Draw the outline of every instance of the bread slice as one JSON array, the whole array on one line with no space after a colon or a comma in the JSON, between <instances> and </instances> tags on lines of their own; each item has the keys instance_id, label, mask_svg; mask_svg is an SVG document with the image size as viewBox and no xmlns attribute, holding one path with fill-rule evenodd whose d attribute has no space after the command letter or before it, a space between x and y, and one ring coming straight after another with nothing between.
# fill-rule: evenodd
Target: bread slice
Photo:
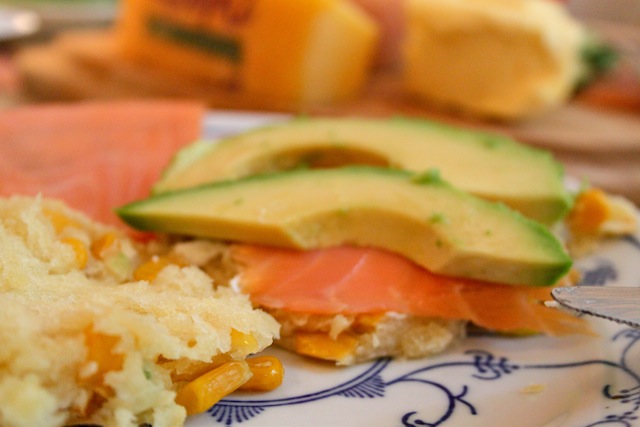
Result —
<instances>
[{"instance_id":1,"label":"bread slice","mask_svg":"<svg viewBox=\"0 0 640 427\"><path fill-rule=\"evenodd\" d=\"M260 307L275 318L281 326L280 338L275 341L276 345L304 356L327 361L343 366L369 361L382 357L388 357L412 359L426 357L441 353L457 345L466 336L467 322L463 320L450 320L395 313L340 314L328 315L295 312L279 309ZM228 251L228 245L219 241L200 239L171 241L165 243L165 249L170 256L182 259L191 264L197 265L213 277L216 283L224 283L241 292L237 285L237 279L241 267L235 263Z\"/></svg>"},{"instance_id":2,"label":"bread slice","mask_svg":"<svg viewBox=\"0 0 640 427\"><path fill-rule=\"evenodd\" d=\"M430 318L396 313L385 313L361 315L343 315L327 316L288 312L280 310L266 310L282 325L281 338L277 343L282 347L305 356L330 361L340 366L356 364L382 357L391 357L403 359L411 359L432 356L443 352L459 343L466 334L466 321Z\"/></svg>"},{"instance_id":3,"label":"bread slice","mask_svg":"<svg viewBox=\"0 0 640 427\"><path fill-rule=\"evenodd\" d=\"M297 107L290 102L273 100L204 78L168 71L155 65L123 58L119 50L114 32L110 29L77 29L60 34L50 42L26 47L16 54L15 62L22 82L24 96L27 100L44 101L72 101L90 99L166 98L173 99L199 99L212 108L251 110L289 111Z\"/></svg>"}]
</instances>

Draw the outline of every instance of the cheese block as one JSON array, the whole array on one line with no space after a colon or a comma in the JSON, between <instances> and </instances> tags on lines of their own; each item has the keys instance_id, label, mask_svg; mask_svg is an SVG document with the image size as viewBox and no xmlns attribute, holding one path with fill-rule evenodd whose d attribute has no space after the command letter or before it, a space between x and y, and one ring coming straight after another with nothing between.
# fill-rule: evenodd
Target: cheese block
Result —
<instances>
[{"instance_id":1,"label":"cheese block","mask_svg":"<svg viewBox=\"0 0 640 427\"><path fill-rule=\"evenodd\" d=\"M119 50L125 58L210 81L215 84L278 102L302 105L330 103L348 99L357 94L365 82L374 58L378 37L378 27L365 13L346 0L240 0L220 2L213 1L158 0L123 0L117 25Z\"/></svg>"},{"instance_id":2,"label":"cheese block","mask_svg":"<svg viewBox=\"0 0 640 427\"><path fill-rule=\"evenodd\" d=\"M532 116L564 102L570 97L584 71L582 53L586 37L585 29L569 15L559 3L547 0L407 0L407 29L403 48L404 82L406 89L418 99L476 115L504 119L516 119Z\"/></svg>"}]
</instances>

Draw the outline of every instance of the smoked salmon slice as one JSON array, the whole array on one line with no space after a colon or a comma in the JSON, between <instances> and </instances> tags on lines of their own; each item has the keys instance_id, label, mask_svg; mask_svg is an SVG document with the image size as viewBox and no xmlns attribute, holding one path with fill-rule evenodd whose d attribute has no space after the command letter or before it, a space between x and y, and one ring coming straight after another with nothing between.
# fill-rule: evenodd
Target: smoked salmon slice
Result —
<instances>
[{"instance_id":1,"label":"smoked salmon slice","mask_svg":"<svg viewBox=\"0 0 640 427\"><path fill-rule=\"evenodd\" d=\"M303 251L251 245L232 245L231 257L242 266L239 281L240 289L249 295L255 304L267 308L314 314L353 314L393 312L429 317L467 320L480 327L495 331L531 330L555 336L590 332L587 322L564 312L545 306L543 302L550 299L550 288L504 285L436 275L395 254L377 249L345 246L307 251Z\"/></svg>"},{"instance_id":2,"label":"smoked salmon slice","mask_svg":"<svg viewBox=\"0 0 640 427\"><path fill-rule=\"evenodd\" d=\"M111 101L68 104L44 104L6 109L0 115L0 197L14 194L39 195L61 199L97 220L115 225L123 225L112 210L118 206L148 196L152 184L157 181L163 169L177 150L200 137L205 109L200 103L185 101Z\"/></svg>"}]
</instances>

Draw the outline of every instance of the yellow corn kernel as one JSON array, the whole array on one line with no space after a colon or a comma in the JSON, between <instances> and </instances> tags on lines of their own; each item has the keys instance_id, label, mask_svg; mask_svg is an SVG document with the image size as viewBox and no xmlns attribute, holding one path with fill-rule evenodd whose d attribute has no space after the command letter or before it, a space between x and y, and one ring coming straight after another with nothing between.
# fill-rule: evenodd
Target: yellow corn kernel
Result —
<instances>
[{"instance_id":1,"label":"yellow corn kernel","mask_svg":"<svg viewBox=\"0 0 640 427\"><path fill-rule=\"evenodd\" d=\"M79 269L83 269L86 265L88 260L88 253L86 248L83 242L76 238L71 237L68 237L61 239L61 242L70 246L73 250L75 254L76 262Z\"/></svg>"},{"instance_id":2,"label":"yellow corn kernel","mask_svg":"<svg viewBox=\"0 0 640 427\"><path fill-rule=\"evenodd\" d=\"M231 333L231 337L232 351L239 351L245 354L249 354L255 352L258 348L258 343L255 337L250 334L246 334L238 331L232 328Z\"/></svg>"},{"instance_id":3,"label":"yellow corn kernel","mask_svg":"<svg viewBox=\"0 0 640 427\"><path fill-rule=\"evenodd\" d=\"M210 362L189 360L190 361L180 360L170 360L162 359L157 362L171 373L172 382L189 382L194 380L204 374L220 366L233 360L228 354L220 354L213 357Z\"/></svg>"},{"instance_id":4,"label":"yellow corn kernel","mask_svg":"<svg viewBox=\"0 0 640 427\"><path fill-rule=\"evenodd\" d=\"M610 209L606 194L602 190L596 189L588 189L581 193L576 200L575 204L567 220L568 225L572 232L580 234L593 234L598 232L601 226L608 218L610 214Z\"/></svg>"},{"instance_id":5,"label":"yellow corn kernel","mask_svg":"<svg viewBox=\"0 0 640 427\"><path fill-rule=\"evenodd\" d=\"M357 316L353 325L354 330L359 333L367 333L374 332L377 325L383 317L385 315L382 313L372 313L368 314L362 314Z\"/></svg>"},{"instance_id":6,"label":"yellow corn kernel","mask_svg":"<svg viewBox=\"0 0 640 427\"><path fill-rule=\"evenodd\" d=\"M295 348L297 353L325 360L338 361L350 356L354 351L357 345L358 341L356 337L347 333L340 334L335 340L324 333L310 332L312 333L298 332L295 336Z\"/></svg>"},{"instance_id":7,"label":"yellow corn kernel","mask_svg":"<svg viewBox=\"0 0 640 427\"><path fill-rule=\"evenodd\" d=\"M81 382L101 396L108 397L113 395L113 391L110 386L104 384L104 376L109 372L122 370L124 362L124 357L122 354L113 352L120 338L94 331L90 326L84 332L85 345L87 349L87 362L95 366L91 373L81 378Z\"/></svg>"},{"instance_id":8,"label":"yellow corn kernel","mask_svg":"<svg viewBox=\"0 0 640 427\"><path fill-rule=\"evenodd\" d=\"M241 390L252 391L270 391L279 387L282 383L284 375L284 368L281 362L278 358L271 356L258 356L246 360L253 375L245 384L240 387Z\"/></svg>"},{"instance_id":9,"label":"yellow corn kernel","mask_svg":"<svg viewBox=\"0 0 640 427\"><path fill-rule=\"evenodd\" d=\"M59 233L63 230L68 227L73 227L82 228L81 224L77 221L70 218L66 215L61 212L49 209L44 209L43 211L46 216L51 220L53 226L57 233Z\"/></svg>"},{"instance_id":10,"label":"yellow corn kernel","mask_svg":"<svg viewBox=\"0 0 640 427\"><path fill-rule=\"evenodd\" d=\"M156 278L160 271L172 263L168 258L164 257L154 257L147 261L142 264L134 271L133 276L134 280L138 281L143 280L151 282Z\"/></svg>"},{"instance_id":11,"label":"yellow corn kernel","mask_svg":"<svg viewBox=\"0 0 640 427\"><path fill-rule=\"evenodd\" d=\"M117 241L117 235L112 232L108 232L98 238L92 243L90 248L91 252L94 257L99 259L103 259L105 255L110 248L114 247Z\"/></svg>"},{"instance_id":12,"label":"yellow corn kernel","mask_svg":"<svg viewBox=\"0 0 640 427\"><path fill-rule=\"evenodd\" d=\"M175 400L177 404L184 406L188 415L204 412L220 400L234 391L247 382L252 375L252 373L246 361L233 361L224 364L202 375L193 381L187 384L178 390Z\"/></svg>"}]
</instances>

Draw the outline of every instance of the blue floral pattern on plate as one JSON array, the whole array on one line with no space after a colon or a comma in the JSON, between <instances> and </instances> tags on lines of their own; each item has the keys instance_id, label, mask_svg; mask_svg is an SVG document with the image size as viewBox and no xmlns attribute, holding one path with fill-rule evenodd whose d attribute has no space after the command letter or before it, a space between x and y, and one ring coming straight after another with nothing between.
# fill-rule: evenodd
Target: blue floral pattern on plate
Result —
<instances>
[{"instance_id":1,"label":"blue floral pattern on plate","mask_svg":"<svg viewBox=\"0 0 640 427\"><path fill-rule=\"evenodd\" d=\"M311 383L323 379L318 384L329 382L329 386L298 390L285 384L278 397L271 394L233 395L211 408L205 416L198 419L197 426L278 425L328 425L321 421L317 424L305 414L305 405L326 406L327 411L348 410L352 401L361 400L377 410L369 417L361 412L345 416L344 423L331 425L384 425L410 427L471 425L469 419L487 420L477 425L504 425L491 423L496 414L483 408L484 394L498 383L522 383L516 378L526 372L541 380L524 386L506 397L517 400L528 394L545 394L547 388L554 387L552 377L562 372L569 380L596 366L604 375L592 377L589 385L596 393L599 410L580 418L575 424L548 424L562 426L609 426L632 427L640 423L640 330L624 328L605 322L601 325L608 335L596 339L598 344L584 347L598 353L597 348L608 348L610 357L593 357L583 353L584 342L595 339L557 340L543 337L517 338L471 337L471 348L457 350L445 355L419 361L395 361L385 358L357 368L335 368L305 360L297 360L293 368L301 376L307 375ZM582 286L605 286L620 279L623 273L608 253L590 258L582 269ZM404 398L407 394L423 394L425 401L443 401L437 408L414 406ZM616 243L617 249L632 250L627 255L640 256L640 244L636 237ZM275 424L265 417L272 410L289 414ZM385 407L393 409L395 419L383 420L376 412ZM537 361L522 357L523 349L527 352L536 349L542 357ZM583 394L582 385L577 384L574 393ZM404 392L392 393L393 389L400 389L413 386ZM531 422L519 425L544 425ZM572 350L572 344L577 344L578 350ZM320 365L322 372L316 372ZM337 379L332 383L333 374Z\"/></svg>"},{"instance_id":2,"label":"blue floral pattern on plate","mask_svg":"<svg viewBox=\"0 0 640 427\"><path fill-rule=\"evenodd\" d=\"M368 399L385 398L385 392L387 388L410 382L420 383L426 388L428 393L442 393L449 402L442 413L421 414L419 410L410 410L403 414L398 421L400 425L407 427L426 426L430 427L445 426L454 412L462 411L475 416L479 415L478 408L467 398L468 391L474 386L470 383L455 389L445 383L429 379L427 374L431 371L448 369L465 370L470 381L477 380L484 382L502 380L520 370L535 370L576 369L590 365L599 364L626 374L630 385L619 389L609 383L602 386L602 395L611 411L601 418L584 426L609 425L632 427L640 421L640 374L632 369L627 362L627 358L631 351L640 341L640 330L625 329L615 334L610 340L623 344L619 360L582 360L566 363L520 364L485 350L467 350L458 361L437 363L431 358L424 366L387 381L383 379L381 374L392 361L388 359L381 359L370 365L365 372L344 383L313 393L293 396L282 399L257 399L253 400L225 399L208 411L215 424L231 426L249 421L258 416L269 408L304 404L337 396L348 398ZM290 425L298 425L297 421Z\"/></svg>"}]
</instances>

